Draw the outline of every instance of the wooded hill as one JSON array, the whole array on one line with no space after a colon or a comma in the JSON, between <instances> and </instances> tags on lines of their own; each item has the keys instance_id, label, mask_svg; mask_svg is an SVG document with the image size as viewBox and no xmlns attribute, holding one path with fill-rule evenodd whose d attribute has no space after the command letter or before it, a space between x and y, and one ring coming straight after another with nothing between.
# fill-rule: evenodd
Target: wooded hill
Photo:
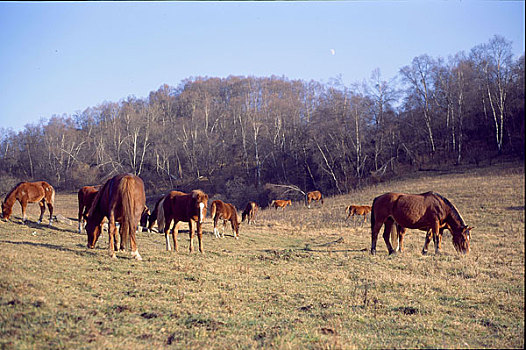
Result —
<instances>
[{"instance_id":1,"label":"wooded hill","mask_svg":"<svg viewBox=\"0 0 526 350\"><path fill-rule=\"evenodd\" d=\"M55 116L17 132L0 128L0 190L6 193L17 181L34 179L47 180L58 189L74 190L84 185L101 183L117 173L130 172L143 177L149 194L175 188L185 190L201 188L211 194L218 193L238 205L249 198L265 204L275 188L267 184L285 184L297 186L304 191L318 189L327 194L345 193L365 183L377 182L410 171L482 162L499 157L524 157L524 55L514 60L510 42L502 37L496 36L485 43L446 59L420 55L400 70L395 80L383 80L379 69L372 72L370 80L347 87L337 80L326 84L314 81L291 80L284 77L258 77L230 76L226 78L196 77L182 81L176 88L165 84L145 98L130 97L118 102L105 102L73 115Z\"/></svg>"}]
</instances>

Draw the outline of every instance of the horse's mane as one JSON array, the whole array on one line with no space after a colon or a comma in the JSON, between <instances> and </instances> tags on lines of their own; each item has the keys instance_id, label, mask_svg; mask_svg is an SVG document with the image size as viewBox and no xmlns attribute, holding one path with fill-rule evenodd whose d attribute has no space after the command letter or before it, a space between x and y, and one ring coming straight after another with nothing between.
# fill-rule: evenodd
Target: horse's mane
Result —
<instances>
[{"instance_id":1,"label":"horse's mane","mask_svg":"<svg viewBox=\"0 0 526 350\"><path fill-rule=\"evenodd\" d=\"M459 220L461 225L464 226L466 226L462 217L455 206L446 198L443 196L435 192L432 192L432 194L438 197L447 205L448 205L451 210L451 213L455 216L457 220Z\"/></svg>"},{"instance_id":2,"label":"horse's mane","mask_svg":"<svg viewBox=\"0 0 526 350\"><path fill-rule=\"evenodd\" d=\"M20 182L16 185L6 194L5 199L6 200L10 197L15 190L22 184L25 182L23 181Z\"/></svg>"}]
</instances>

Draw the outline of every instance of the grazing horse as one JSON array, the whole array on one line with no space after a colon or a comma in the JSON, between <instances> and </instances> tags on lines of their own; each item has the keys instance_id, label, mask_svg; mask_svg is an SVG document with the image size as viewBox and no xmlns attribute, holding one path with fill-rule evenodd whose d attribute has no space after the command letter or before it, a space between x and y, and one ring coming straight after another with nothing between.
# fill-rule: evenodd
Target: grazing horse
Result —
<instances>
[{"instance_id":1,"label":"grazing horse","mask_svg":"<svg viewBox=\"0 0 526 350\"><path fill-rule=\"evenodd\" d=\"M171 191L166 197L163 202L164 222L164 230L166 242L166 248L169 252L171 250L169 238L170 230L173 240L174 250L178 253L178 246L177 239L179 222L189 222L189 227L190 245L189 249L192 253L194 249L193 243L194 229L197 225L197 233L199 244L199 251L203 254L202 233L202 224L206 216L208 198L207 194L200 190L194 190L189 194L177 191ZM171 230L170 227L172 222L174 222L174 226Z\"/></svg>"},{"instance_id":2,"label":"grazing horse","mask_svg":"<svg viewBox=\"0 0 526 350\"><path fill-rule=\"evenodd\" d=\"M130 174L119 174L107 181L97 194L89 211L85 228L87 233L88 241L87 247L93 249L101 232L101 223L105 216L108 218L109 246L109 253L112 258L116 258L115 251L117 248L116 235L117 231L116 222L120 222L120 235L121 237L120 246L123 251L129 239L131 248L131 255L138 260L142 260L138 250L135 233L145 206L145 198L144 185L142 179L137 176Z\"/></svg>"},{"instance_id":3,"label":"grazing horse","mask_svg":"<svg viewBox=\"0 0 526 350\"><path fill-rule=\"evenodd\" d=\"M78 203L79 207L78 216L78 233L81 233L82 227L84 222L87 218L87 215L96 196L101 186L99 185L97 186L85 186L81 188L78 192Z\"/></svg>"},{"instance_id":4,"label":"grazing horse","mask_svg":"<svg viewBox=\"0 0 526 350\"><path fill-rule=\"evenodd\" d=\"M274 200L271 202L271 206L275 207L276 211L278 207L282 208L282 211L288 205L292 206L291 201L292 200Z\"/></svg>"},{"instance_id":5,"label":"grazing horse","mask_svg":"<svg viewBox=\"0 0 526 350\"><path fill-rule=\"evenodd\" d=\"M323 197L320 191L316 190L317 191L312 191L307 193L306 195L307 201L307 207L310 208L310 202L314 200L320 202L323 206L324 199L323 201Z\"/></svg>"},{"instance_id":6,"label":"grazing horse","mask_svg":"<svg viewBox=\"0 0 526 350\"><path fill-rule=\"evenodd\" d=\"M146 227L147 229L149 220L151 214L149 209L147 205L145 205L142 212L139 222L139 226L140 226L142 232Z\"/></svg>"},{"instance_id":7,"label":"grazing horse","mask_svg":"<svg viewBox=\"0 0 526 350\"><path fill-rule=\"evenodd\" d=\"M252 221L254 221L256 215L259 208L259 206L254 202L248 202L242 214L242 222L244 222L246 218L249 225Z\"/></svg>"},{"instance_id":8,"label":"grazing horse","mask_svg":"<svg viewBox=\"0 0 526 350\"><path fill-rule=\"evenodd\" d=\"M224 237L224 232L226 225L226 221L230 221L231 223L232 230L236 239L240 238L239 237L239 224L238 219L237 210L234 205L224 202L220 200L214 200L211 205L211 217L213 218L214 226L214 234L216 238ZM217 227L219 219L223 220L223 233L221 236Z\"/></svg>"},{"instance_id":9,"label":"grazing horse","mask_svg":"<svg viewBox=\"0 0 526 350\"><path fill-rule=\"evenodd\" d=\"M7 194L3 203L2 204L2 214L4 219L8 220L12 213L12 208L15 202L18 200L21 206L22 212L22 220L25 224L27 218L26 213L26 208L28 203L38 202L40 207L41 213L38 222L39 225L42 221L45 210L45 205L47 204L50 214L49 219L49 226L51 226L53 219L53 211L55 192L54 188L51 185L44 181L38 181L36 182L20 182Z\"/></svg>"},{"instance_id":10,"label":"grazing horse","mask_svg":"<svg viewBox=\"0 0 526 350\"><path fill-rule=\"evenodd\" d=\"M398 233L398 242L400 248L407 228L427 231L425 243L422 253L426 255L429 242L432 233L436 254L440 253L443 228L447 228L452 233L454 246L457 252L468 253L470 249L469 245L472 227L467 226L458 211L452 203L444 197L434 192L420 194L386 193L375 198L373 202L371 216L371 227L372 237L371 254L375 254L378 234L381 228L385 224L383 236L390 255L395 252L389 240L392 227L396 222Z\"/></svg>"},{"instance_id":11,"label":"grazing horse","mask_svg":"<svg viewBox=\"0 0 526 350\"><path fill-rule=\"evenodd\" d=\"M354 220L354 216L357 215L361 215L365 218L362 224L366 222L367 215L371 212L372 208L371 206L363 205L364 206L356 205L349 205L346 209L346 211L347 215L346 220L351 216L353 216L353 222Z\"/></svg>"}]
</instances>

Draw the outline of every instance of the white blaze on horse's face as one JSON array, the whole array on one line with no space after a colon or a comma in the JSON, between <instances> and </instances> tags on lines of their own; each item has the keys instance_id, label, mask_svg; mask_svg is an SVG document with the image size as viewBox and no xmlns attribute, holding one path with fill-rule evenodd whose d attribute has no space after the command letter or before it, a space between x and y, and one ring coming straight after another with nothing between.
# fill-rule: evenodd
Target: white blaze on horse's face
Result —
<instances>
[{"instance_id":1,"label":"white blaze on horse's face","mask_svg":"<svg viewBox=\"0 0 526 350\"><path fill-rule=\"evenodd\" d=\"M204 219L204 207L205 207L204 203L200 202L202 203L199 203L200 212L199 213L199 223L203 223Z\"/></svg>"}]
</instances>

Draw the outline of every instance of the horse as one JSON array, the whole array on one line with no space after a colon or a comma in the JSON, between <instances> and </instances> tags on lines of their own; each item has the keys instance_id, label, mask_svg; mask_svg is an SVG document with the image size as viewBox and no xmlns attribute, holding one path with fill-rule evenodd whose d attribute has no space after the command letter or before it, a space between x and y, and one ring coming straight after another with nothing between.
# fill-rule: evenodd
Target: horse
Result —
<instances>
[{"instance_id":1,"label":"horse","mask_svg":"<svg viewBox=\"0 0 526 350\"><path fill-rule=\"evenodd\" d=\"M275 207L276 211L278 207L282 208L282 211L288 205L290 205L291 207L292 203L291 200L274 200L271 202L271 206Z\"/></svg>"},{"instance_id":2,"label":"horse","mask_svg":"<svg viewBox=\"0 0 526 350\"><path fill-rule=\"evenodd\" d=\"M239 224L238 219L237 210L234 205L224 202L220 200L214 200L211 205L211 217L213 218L214 228L214 234L216 238L224 237L224 232L226 225L226 221L230 221L233 233L235 238L238 239L239 237ZM217 225L220 218L223 220L223 235L220 235Z\"/></svg>"},{"instance_id":3,"label":"horse","mask_svg":"<svg viewBox=\"0 0 526 350\"><path fill-rule=\"evenodd\" d=\"M200 190L193 190L190 194L177 191L171 191L166 197L163 202L164 222L164 230L166 242L166 249L171 252L169 237L170 231L173 239L174 250L178 253L178 246L177 239L179 222L189 222L189 227L190 245L189 249L192 253L194 249L193 243L194 227L197 224L197 233L199 244L199 251L203 254L202 231L202 225L206 215L208 199L208 195ZM170 230L171 222L174 222L174 227Z\"/></svg>"},{"instance_id":4,"label":"horse","mask_svg":"<svg viewBox=\"0 0 526 350\"><path fill-rule=\"evenodd\" d=\"M147 205L145 205L141 214L140 220L139 221L139 225L141 229L140 231L143 231L145 227L146 229L148 226L149 219L151 214L149 209Z\"/></svg>"},{"instance_id":5,"label":"horse","mask_svg":"<svg viewBox=\"0 0 526 350\"><path fill-rule=\"evenodd\" d=\"M407 228L427 231L426 238L422 254L426 254L429 242L432 234L436 253L440 253L443 229L446 228L452 233L454 246L456 251L464 254L469 252L472 227L467 226L456 208L448 199L435 192L428 192L420 194L414 194L394 193L390 192L376 197L373 202L371 214L371 235L372 239L371 254L375 255L378 234L382 226L385 225L383 236L390 255L395 252L389 240L393 224L397 225L399 248L403 240L403 236Z\"/></svg>"},{"instance_id":6,"label":"horse","mask_svg":"<svg viewBox=\"0 0 526 350\"><path fill-rule=\"evenodd\" d=\"M116 235L117 231L116 222L120 222L120 235L121 237L120 246L123 251L129 239L131 250L131 256L138 260L143 260L139 253L135 235L140 218L145 206L146 199L144 189L144 183L140 177L130 174L119 174L108 180L99 191L95 198L88 214L85 228L87 233L88 242L87 247L93 249L101 232L101 224L104 217L108 217L109 247L109 253L112 258L116 258L115 252L117 248Z\"/></svg>"},{"instance_id":7,"label":"horse","mask_svg":"<svg viewBox=\"0 0 526 350\"><path fill-rule=\"evenodd\" d=\"M78 216L78 233L81 233L81 231L84 221L86 221L87 215L96 196L101 186L101 185L95 186L85 186L78 190L78 203L79 207Z\"/></svg>"},{"instance_id":8,"label":"horse","mask_svg":"<svg viewBox=\"0 0 526 350\"><path fill-rule=\"evenodd\" d=\"M243 212L242 213L242 222L244 222L246 218L247 220L248 225L249 224L253 221L254 221L256 215L259 208L259 206L254 202L248 202Z\"/></svg>"},{"instance_id":9,"label":"horse","mask_svg":"<svg viewBox=\"0 0 526 350\"><path fill-rule=\"evenodd\" d=\"M371 206L365 205L349 205L345 210L347 214L346 221L351 216L353 216L353 220L355 215L362 215L364 219L363 223L362 224L366 222L367 215L371 212L372 208Z\"/></svg>"},{"instance_id":10,"label":"horse","mask_svg":"<svg viewBox=\"0 0 526 350\"><path fill-rule=\"evenodd\" d=\"M307 201L307 207L310 208L310 202L314 200L319 202L323 205L324 202L323 197L320 191L316 190L317 191L312 191L307 193L306 195Z\"/></svg>"},{"instance_id":11,"label":"horse","mask_svg":"<svg viewBox=\"0 0 526 350\"><path fill-rule=\"evenodd\" d=\"M27 219L26 212L26 208L28 203L38 202L40 207L41 213L37 223L41 225L45 210L46 203L50 214L49 217L49 226L52 226L55 191L53 187L48 183L44 181L39 181L35 182L20 182L6 195L5 199L2 203L2 216L7 222L12 213L12 208L15 202L19 201L22 211L22 220L25 224Z\"/></svg>"}]
</instances>

